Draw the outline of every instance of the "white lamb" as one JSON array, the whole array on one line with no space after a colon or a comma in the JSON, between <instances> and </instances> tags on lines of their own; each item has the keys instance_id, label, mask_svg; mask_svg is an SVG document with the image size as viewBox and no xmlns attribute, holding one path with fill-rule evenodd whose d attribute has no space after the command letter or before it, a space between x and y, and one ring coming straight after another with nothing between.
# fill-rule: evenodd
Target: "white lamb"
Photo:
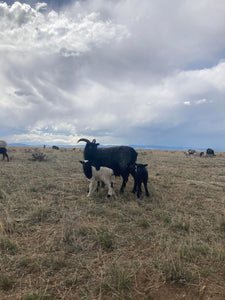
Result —
<instances>
[{"instance_id":1,"label":"white lamb","mask_svg":"<svg viewBox=\"0 0 225 300\"><path fill-rule=\"evenodd\" d=\"M114 174L113 170L107 167L103 167L101 166L98 171L96 168L97 167L92 166L90 162L86 160L84 161L80 161L80 162L83 166L83 170L85 175L90 181L89 187L89 191L87 197L90 197L93 191L96 184L101 181L105 183L105 184L108 188L108 193L107 197L114 195L113 184L112 177Z\"/></svg>"}]
</instances>

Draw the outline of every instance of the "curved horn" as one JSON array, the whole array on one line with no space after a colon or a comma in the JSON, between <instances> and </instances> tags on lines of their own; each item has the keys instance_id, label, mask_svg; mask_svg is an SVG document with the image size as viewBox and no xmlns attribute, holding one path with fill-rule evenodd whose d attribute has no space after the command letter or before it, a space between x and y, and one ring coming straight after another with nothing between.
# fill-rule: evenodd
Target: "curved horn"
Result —
<instances>
[{"instance_id":1,"label":"curved horn","mask_svg":"<svg viewBox=\"0 0 225 300\"><path fill-rule=\"evenodd\" d=\"M91 142L87 139L83 138L80 139L76 142L78 143L82 141L87 142L85 143L89 143Z\"/></svg>"}]
</instances>

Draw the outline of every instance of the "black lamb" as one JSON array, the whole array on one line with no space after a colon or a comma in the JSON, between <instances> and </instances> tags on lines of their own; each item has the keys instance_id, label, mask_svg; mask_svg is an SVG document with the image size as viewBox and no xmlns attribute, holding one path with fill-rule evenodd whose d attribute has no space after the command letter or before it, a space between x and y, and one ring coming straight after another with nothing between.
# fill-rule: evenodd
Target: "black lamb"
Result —
<instances>
[{"instance_id":1,"label":"black lamb","mask_svg":"<svg viewBox=\"0 0 225 300\"><path fill-rule=\"evenodd\" d=\"M141 188L142 182L144 185L146 196L149 196L149 192L147 187L148 177L148 172L146 168L149 165L147 164L135 164L135 182L133 190L133 193L135 193L137 189L137 197L140 198L141 192Z\"/></svg>"}]
</instances>

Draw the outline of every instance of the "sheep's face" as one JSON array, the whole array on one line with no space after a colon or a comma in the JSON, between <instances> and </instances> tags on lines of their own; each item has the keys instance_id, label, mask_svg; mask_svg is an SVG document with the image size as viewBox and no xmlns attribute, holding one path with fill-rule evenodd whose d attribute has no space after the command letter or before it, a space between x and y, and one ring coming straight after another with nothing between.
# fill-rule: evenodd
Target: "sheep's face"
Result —
<instances>
[{"instance_id":1,"label":"sheep's face","mask_svg":"<svg viewBox=\"0 0 225 300\"><path fill-rule=\"evenodd\" d=\"M97 148L99 144L100 143L96 143L95 141L91 142L90 142L86 144L84 153L85 155L85 159L92 160L95 158L97 150Z\"/></svg>"},{"instance_id":2,"label":"sheep's face","mask_svg":"<svg viewBox=\"0 0 225 300\"><path fill-rule=\"evenodd\" d=\"M79 162L83 165L83 169L85 176L89 179L93 178L92 177L92 172L91 163L87 161L81 161Z\"/></svg>"}]
</instances>

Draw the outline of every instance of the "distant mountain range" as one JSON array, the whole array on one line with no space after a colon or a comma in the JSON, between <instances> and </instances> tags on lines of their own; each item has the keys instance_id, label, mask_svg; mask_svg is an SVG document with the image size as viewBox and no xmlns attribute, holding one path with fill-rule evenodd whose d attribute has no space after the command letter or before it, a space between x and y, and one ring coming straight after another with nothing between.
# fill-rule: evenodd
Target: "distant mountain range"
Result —
<instances>
[{"instance_id":1,"label":"distant mountain range","mask_svg":"<svg viewBox=\"0 0 225 300\"><path fill-rule=\"evenodd\" d=\"M135 149L142 149L151 150L149 149L156 150L167 150L174 151L176 150L183 151L187 150L192 147L176 146L169 146L151 145L129 145ZM26 147L43 147L43 144L39 145L31 145L20 143L10 143L9 146ZM56 145L60 148L84 148L84 145ZM199 148L197 149L193 147L194 149L200 151L204 151L207 149L203 148ZM102 145L99 147L109 147L114 146L116 145ZM52 147L52 145L46 145L46 147Z\"/></svg>"}]
</instances>

